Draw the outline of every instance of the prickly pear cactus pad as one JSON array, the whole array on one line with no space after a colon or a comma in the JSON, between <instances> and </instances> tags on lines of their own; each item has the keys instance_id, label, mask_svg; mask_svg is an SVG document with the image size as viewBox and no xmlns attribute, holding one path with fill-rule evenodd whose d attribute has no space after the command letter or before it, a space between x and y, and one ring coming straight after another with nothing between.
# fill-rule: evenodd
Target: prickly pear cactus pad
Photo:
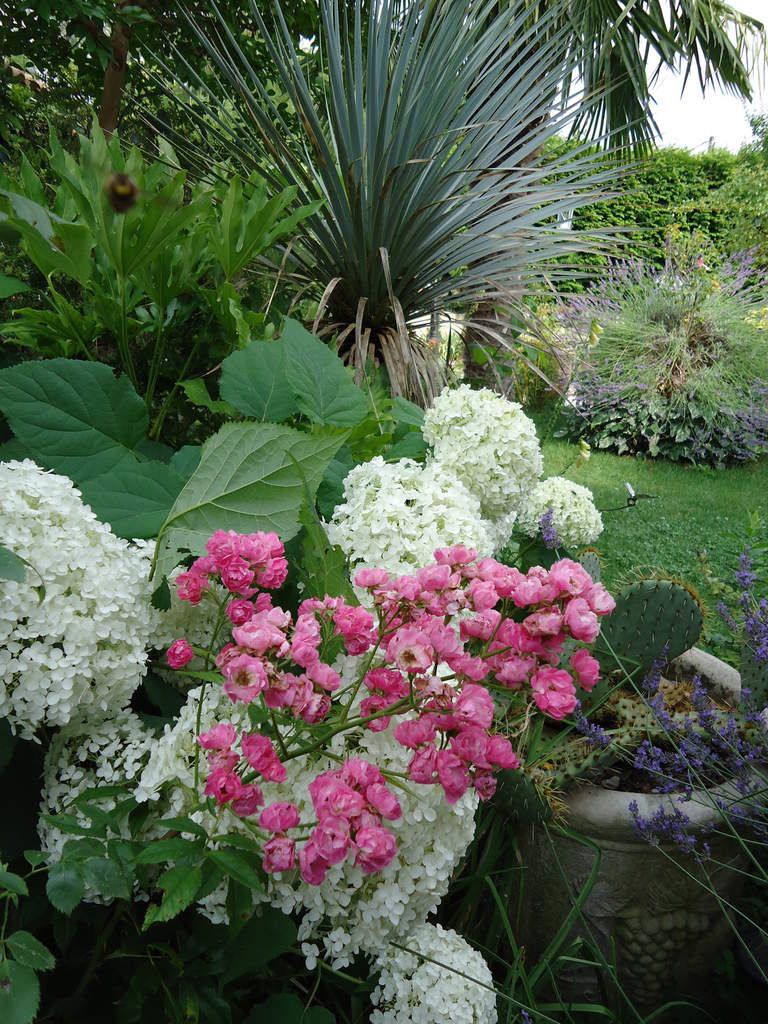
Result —
<instances>
[{"instance_id":1,"label":"prickly pear cactus pad","mask_svg":"<svg viewBox=\"0 0 768 1024\"><path fill-rule=\"evenodd\" d=\"M660 657L670 661L694 646L700 635L703 622L702 608L695 595L680 583L663 579L651 579L634 582L616 594L616 608L603 624L596 652L604 672L623 669L637 680L641 679Z\"/></svg>"}]
</instances>

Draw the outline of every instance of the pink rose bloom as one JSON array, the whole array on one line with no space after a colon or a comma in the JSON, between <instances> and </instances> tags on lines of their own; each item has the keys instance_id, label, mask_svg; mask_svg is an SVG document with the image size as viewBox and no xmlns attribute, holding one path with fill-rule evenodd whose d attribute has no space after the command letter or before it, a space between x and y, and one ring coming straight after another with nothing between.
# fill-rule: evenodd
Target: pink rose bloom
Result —
<instances>
[{"instance_id":1,"label":"pink rose bloom","mask_svg":"<svg viewBox=\"0 0 768 1024\"><path fill-rule=\"evenodd\" d=\"M286 579L288 574L288 561L283 557L274 557L262 568L256 570L256 583L260 586L270 590L277 589L282 586Z\"/></svg>"},{"instance_id":2,"label":"pink rose bloom","mask_svg":"<svg viewBox=\"0 0 768 1024\"><path fill-rule=\"evenodd\" d=\"M457 674L472 680L477 683L483 680L489 675L490 667L484 659L466 654L446 659L449 665Z\"/></svg>"},{"instance_id":3,"label":"pink rose bloom","mask_svg":"<svg viewBox=\"0 0 768 1024\"><path fill-rule=\"evenodd\" d=\"M422 784L430 784L435 781L435 776L437 769L437 760L438 750L433 746L428 746L417 750L410 762L408 768L408 776L414 782Z\"/></svg>"},{"instance_id":4,"label":"pink rose bloom","mask_svg":"<svg viewBox=\"0 0 768 1024\"><path fill-rule=\"evenodd\" d=\"M342 636L348 653L352 655L359 655L370 649L376 641L376 631L374 617L364 608L350 606L342 603L338 606L333 615L333 619L336 633Z\"/></svg>"},{"instance_id":5,"label":"pink rose bloom","mask_svg":"<svg viewBox=\"0 0 768 1024\"><path fill-rule=\"evenodd\" d=\"M603 585L599 583L594 583L586 596L590 608L596 614L601 616L608 614L614 610L616 606L616 602Z\"/></svg>"},{"instance_id":6,"label":"pink rose bloom","mask_svg":"<svg viewBox=\"0 0 768 1024\"><path fill-rule=\"evenodd\" d=\"M380 695L373 695L362 700L360 704L360 712L363 717L367 717L376 714L381 711L390 706L392 702L387 698ZM386 731L391 721L391 716L387 715L382 715L381 717L373 719L365 724L365 728L372 732L381 732Z\"/></svg>"},{"instance_id":7,"label":"pink rose bloom","mask_svg":"<svg viewBox=\"0 0 768 1024\"><path fill-rule=\"evenodd\" d=\"M249 592L254 579L254 571L245 561L239 558L233 558L224 563L220 563L220 575L222 583L230 592L244 594Z\"/></svg>"},{"instance_id":8,"label":"pink rose bloom","mask_svg":"<svg viewBox=\"0 0 768 1024\"><path fill-rule=\"evenodd\" d=\"M277 709L285 707L291 707L294 701L297 687L301 685L299 677L287 672L283 672L270 677L270 685L263 693L263 699L266 706L272 709Z\"/></svg>"},{"instance_id":9,"label":"pink rose bloom","mask_svg":"<svg viewBox=\"0 0 768 1024\"><path fill-rule=\"evenodd\" d=\"M465 684L454 705L453 714L458 721L465 725L474 725L484 729L489 728L493 720L494 708L493 700L490 694L484 687L473 684Z\"/></svg>"},{"instance_id":10,"label":"pink rose bloom","mask_svg":"<svg viewBox=\"0 0 768 1024\"><path fill-rule=\"evenodd\" d=\"M365 874L371 874L384 869L395 857L397 850L397 845L394 835L385 828L374 826L358 830L355 837L355 845L357 849L357 855L355 861L362 869Z\"/></svg>"},{"instance_id":11,"label":"pink rose bloom","mask_svg":"<svg viewBox=\"0 0 768 1024\"><path fill-rule=\"evenodd\" d=\"M529 679L536 666L536 658L528 657L521 657L510 653L499 656L499 660L503 660L500 668L496 669L495 675L496 681L513 689L518 688Z\"/></svg>"},{"instance_id":12,"label":"pink rose bloom","mask_svg":"<svg viewBox=\"0 0 768 1024\"><path fill-rule=\"evenodd\" d=\"M203 576L207 576L218 571L216 559L208 555L196 558L190 567L189 572Z\"/></svg>"},{"instance_id":13,"label":"pink rose bloom","mask_svg":"<svg viewBox=\"0 0 768 1024\"><path fill-rule=\"evenodd\" d=\"M469 776L466 766L462 760L449 750L442 750L437 752L437 769L438 779L444 791L447 802L453 804L466 792L469 786Z\"/></svg>"},{"instance_id":14,"label":"pink rose bloom","mask_svg":"<svg viewBox=\"0 0 768 1024\"><path fill-rule=\"evenodd\" d=\"M384 585L388 583L390 579L389 573L383 569L369 568L371 569L362 569L357 572L354 578L355 585L364 589L373 589Z\"/></svg>"},{"instance_id":15,"label":"pink rose bloom","mask_svg":"<svg viewBox=\"0 0 768 1024\"><path fill-rule=\"evenodd\" d=\"M245 538L234 531L216 530L206 542L206 549L209 555L218 563L233 557L237 557L241 555Z\"/></svg>"},{"instance_id":16,"label":"pink rose bloom","mask_svg":"<svg viewBox=\"0 0 768 1024\"><path fill-rule=\"evenodd\" d=\"M539 609L526 617L523 624L528 633L534 636L544 636L555 635L560 632L563 622L563 614L556 608L547 607Z\"/></svg>"},{"instance_id":17,"label":"pink rose bloom","mask_svg":"<svg viewBox=\"0 0 768 1024\"><path fill-rule=\"evenodd\" d=\"M194 657L194 652L189 642L185 639L181 638L173 642L169 647L166 653L166 657L168 664L172 669L177 670L182 668L188 664Z\"/></svg>"},{"instance_id":18,"label":"pink rose bloom","mask_svg":"<svg viewBox=\"0 0 768 1024\"><path fill-rule=\"evenodd\" d=\"M460 581L460 577L454 577L450 565L444 564L437 564L427 566L418 570L415 575L421 589L425 591L438 591L457 586Z\"/></svg>"},{"instance_id":19,"label":"pink rose bloom","mask_svg":"<svg viewBox=\"0 0 768 1024\"><path fill-rule=\"evenodd\" d=\"M570 664L576 673L579 683L587 692L591 691L599 679L600 673L600 666L598 660L591 655L586 649L582 648L574 652L570 658Z\"/></svg>"},{"instance_id":20,"label":"pink rose bloom","mask_svg":"<svg viewBox=\"0 0 768 1024\"><path fill-rule=\"evenodd\" d=\"M350 835L349 822L343 818L333 815L329 815L324 817L311 833L311 840L319 853L329 866L340 863L346 858L351 842Z\"/></svg>"},{"instance_id":21,"label":"pink rose bloom","mask_svg":"<svg viewBox=\"0 0 768 1024\"><path fill-rule=\"evenodd\" d=\"M321 721L328 715L331 705L331 697L327 694L314 691L310 689L299 696L293 701L292 708L294 714L308 724L316 724Z\"/></svg>"},{"instance_id":22,"label":"pink rose bloom","mask_svg":"<svg viewBox=\"0 0 768 1024\"><path fill-rule=\"evenodd\" d=\"M472 784L481 801L486 801L491 799L496 792L497 784L496 777L490 772L484 771L475 773L472 779Z\"/></svg>"},{"instance_id":23,"label":"pink rose bloom","mask_svg":"<svg viewBox=\"0 0 768 1024\"><path fill-rule=\"evenodd\" d=\"M540 580L535 577L525 576L516 582L512 596L514 602L517 607L523 607L540 603L544 600L544 589Z\"/></svg>"},{"instance_id":24,"label":"pink rose bloom","mask_svg":"<svg viewBox=\"0 0 768 1024\"><path fill-rule=\"evenodd\" d=\"M291 640L290 651L291 658L301 667L305 668L319 660L318 648L321 642L321 633L319 624L313 614L300 614L297 619Z\"/></svg>"},{"instance_id":25,"label":"pink rose bloom","mask_svg":"<svg viewBox=\"0 0 768 1024\"><path fill-rule=\"evenodd\" d=\"M235 741L237 733L235 727L229 723L220 723L198 736L198 741L201 747L205 749L218 750L226 750L230 748Z\"/></svg>"},{"instance_id":26,"label":"pink rose bloom","mask_svg":"<svg viewBox=\"0 0 768 1024\"><path fill-rule=\"evenodd\" d=\"M280 761L273 744L269 738L259 733L243 733L241 739L241 747L243 755L250 765L268 781L281 782L285 780L287 774L285 767Z\"/></svg>"},{"instance_id":27,"label":"pink rose bloom","mask_svg":"<svg viewBox=\"0 0 768 1024\"><path fill-rule=\"evenodd\" d=\"M277 833L284 832L291 828L297 827L300 821L300 814L297 806L287 802L273 802L261 812L259 820L261 827L271 832Z\"/></svg>"},{"instance_id":28,"label":"pink rose bloom","mask_svg":"<svg viewBox=\"0 0 768 1024\"><path fill-rule=\"evenodd\" d=\"M252 783L244 785L241 791L232 801L231 807L235 814L241 817L247 817L254 814L264 802L263 793L258 785Z\"/></svg>"},{"instance_id":29,"label":"pink rose bloom","mask_svg":"<svg viewBox=\"0 0 768 1024\"><path fill-rule=\"evenodd\" d=\"M582 598L574 598L567 603L564 614L564 623L574 639L589 643L593 642L599 633L599 622L597 616L590 608L586 600Z\"/></svg>"},{"instance_id":30,"label":"pink rose bloom","mask_svg":"<svg viewBox=\"0 0 768 1024\"><path fill-rule=\"evenodd\" d=\"M481 580L476 578L470 582L466 592L470 600L472 608L478 612L490 610L499 602L499 595L493 582Z\"/></svg>"},{"instance_id":31,"label":"pink rose bloom","mask_svg":"<svg viewBox=\"0 0 768 1024\"><path fill-rule=\"evenodd\" d=\"M577 704L576 691L571 677L567 671L548 666L539 669L532 678L531 684L535 702L540 710L556 720L560 720L573 711Z\"/></svg>"},{"instance_id":32,"label":"pink rose bloom","mask_svg":"<svg viewBox=\"0 0 768 1024\"><path fill-rule=\"evenodd\" d=\"M229 749L227 750L209 750L206 755L210 770L224 769L228 772L233 771L237 766L240 759L239 752Z\"/></svg>"},{"instance_id":33,"label":"pink rose bloom","mask_svg":"<svg viewBox=\"0 0 768 1024\"><path fill-rule=\"evenodd\" d=\"M462 545L453 545L455 546L439 549L434 552L435 561L441 564L446 564L452 567L464 566L476 560L477 556L477 551L466 547Z\"/></svg>"},{"instance_id":34,"label":"pink rose bloom","mask_svg":"<svg viewBox=\"0 0 768 1024\"><path fill-rule=\"evenodd\" d=\"M402 746L413 749L422 745L433 742L436 734L436 727L434 722L431 718L421 717L400 722L395 728L394 737Z\"/></svg>"},{"instance_id":35,"label":"pink rose bloom","mask_svg":"<svg viewBox=\"0 0 768 1024\"><path fill-rule=\"evenodd\" d=\"M270 610L272 607L272 596L268 593L260 593L253 601L254 609L256 613Z\"/></svg>"},{"instance_id":36,"label":"pink rose bloom","mask_svg":"<svg viewBox=\"0 0 768 1024\"><path fill-rule=\"evenodd\" d=\"M489 761L494 765L503 769L519 769L521 765L519 759L515 753L510 742L507 738L500 735L494 735L489 738L487 749L487 756Z\"/></svg>"},{"instance_id":37,"label":"pink rose bloom","mask_svg":"<svg viewBox=\"0 0 768 1024\"><path fill-rule=\"evenodd\" d=\"M320 854L313 842L309 840L299 851L299 866L302 879L310 885L320 885L325 878L328 868L328 864Z\"/></svg>"},{"instance_id":38,"label":"pink rose bloom","mask_svg":"<svg viewBox=\"0 0 768 1024\"><path fill-rule=\"evenodd\" d=\"M275 650L280 655L287 653L288 644L284 631L290 624L290 615L279 608L271 608L267 611L254 614L246 623L233 629L232 634L237 644L260 656L271 650Z\"/></svg>"},{"instance_id":39,"label":"pink rose bloom","mask_svg":"<svg viewBox=\"0 0 768 1024\"><path fill-rule=\"evenodd\" d=\"M494 610L487 610L476 614L473 618L463 619L460 624L460 635L462 640L472 639L489 640L498 627L501 620L501 614Z\"/></svg>"},{"instance_id":40,"label":"pink rose bloom","mask_svg":"<svg viewBox=\"0 0 768 1024\"><path fill-rule=\"evenodd\" d=\"M377 668L369 671L364 678L364 683L368 689L378 691L393 702L408 695L409 691L409 685L403 674L397 670L385 668Z\"/></svg>"},{"instance_id":41,"label":"pink rose bloom","mask_svg":"<svg viewBox=\"0 0 768 1024\"><path fill-rule=\"evenodd\" d=\"M396 797L386 785L382 783L374 783L366 788L366 798L369 804L386 820L396 820L402 816L402 812L399 802Z\"/></svg>"},{"instance_id":42,"label":"pink rose bloom","mask_svg":"<svg viewBox=\"0 0 768 1024\"><path fill-rule=\"evenodd\" d=\"M265 872L272 874L291 870L295 867L296 845L294 841L286 837L275 836L264 845L263 866Z\"/></svg>"},{"instance_id":43,"label":"pink rose bloom","mask_svg":"<svg viewBox=\"0 0 768 1024\"><path fill-rule=\"evenodd\" d=\"M452 739L450 750L467 765L474 764L488 769L491 765L487 759L488 735L484 729L476 727L471 727L460 730Z\"/></svg>"},{"instance_id":44,"label":"pink rose bloom","mask_svg":"<svg viewBox=\"0 0 768 1024\"><path fill-rule=\"evenodd\" d=\"M331 666L319 661L318 661L307 667L306 672L307 676L316 684L328 692L334 692L341 686L341 677Z\"/></svg>"},{"instance_id":45,"label":"pink rose bloom","mask_svg":"<svg viewBox=\"0 0 768 1024\"><path fill-rule=\"evenodd\" d=\"M582 596L592 587L593 581L583 566L571 559L565 558L554 563L549 571L549 582L555 586L558 596L566 594L573 596Z\"/></svg>"},{"instance_id":46,"label":"pink rose bloom","mask_svg":"<svg viewBox=\"0 0 768 1024\"><path fill-rule=\"evenodd\" d=\"M250 620L254 613L254 605L250 600L244 599L237 599L229 602L226 609L226 613L230 621L236 626L241 626Z\"/></svg>"},{"instance_id":47,"label":"pink rose bloom","mask_svg":"<svg viewBox=\"0 0 768 1024\"><path fill-rule=\"evenodd\" d=\"M213 797L220 806L239 796L244 788L242 781L236 773L223 768L216 768L208 776L204 789L205 795Z\"/></svg>"},{"instance_id":48,"label":"pink rose bloom","mask_svg":"<svg viewBox=\"0 0 768 1024\"><path fill-rule=\"evenodd\" d=\"M352 757L347 760L340 770L340 778L346 784L364 789L371 785L383 782L383 776L378 767L365 759L357 757Z\"/></svg>"},{"instance_id":49,"label":"pink rose bloom","mask_svg":"<svg viewBox=\"0 0 768 1024\"><path fill-rule=\"evenodd\" d=\"M188 602L194 605L198 604L202 598L203 592L210 587L210 583L206 576L195 572L190 571L183 572L176 577L175 583L177 590L177 594L180 600Z\"/></svg>"},{"instance_id":50,"label":"pink rose bloom","mask_svg":"<svg viewBox=\"0 0 768 1024\"><path fill-rule=\"evenodd\" d=\"M262 661L247 654L239 654L231 659L222 670L225 677L224 690L232 701L252 702L268 686L268 679L265 667Z\"/></svg>"},{"instance_id":51,"label":"pink rose bloom","mask_svg":"<svg viewBox=\"0 0 768 1024\"><path fill-rule=\"evenodd\" d=\"M403 575L394 580L392 586L396 596L401 600L411 602L416 601L421 593L421 587L417 579L413 576Z\"/></svg>"}]
</instances>

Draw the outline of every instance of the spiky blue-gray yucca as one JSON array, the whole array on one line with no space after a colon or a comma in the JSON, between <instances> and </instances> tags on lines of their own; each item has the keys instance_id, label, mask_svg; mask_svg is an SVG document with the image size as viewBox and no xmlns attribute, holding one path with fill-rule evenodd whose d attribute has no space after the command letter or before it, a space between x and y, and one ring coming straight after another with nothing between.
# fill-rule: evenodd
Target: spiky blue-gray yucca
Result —
<instances>
[{"instance_id":1,"label":"spiky blue-gray yucca","mask_svg":"<svg viewBox=\"0 0 768 1024\"><path fill-rule=\"evenodd\" d=\"M564 2L553 0L543 15L533 17L526 0L500 5L493 0L425 3L421 0L379 0L364 10L360 2L346 6L339 0L320 0L322 26L320 37L322 83L307 80L307 66L276 5L276 29L270 32L256 4L252 4L254 29L264 36L271 59L270 67L251 67L231 29L215 7L216 27L196 30L220 76L220 94L188 91L189 107L215 145L245 170L258 169L276 189L295 184L300 204L322 199L322 208L307 221L286 265L298 285L321 298L321 329L336 333L359 367L372 355L385 363L393 390L428 398L440 382L435 361L415 340L412 323L435 309L467 309L480 299L514 303L533 289L569 274L568 257L588 243L557 225L576 208L605 197L612 176L593 149L576 148L555 162L543 160L544 143L567 126L575 112L561 104L562 73L571 41ZM274 102L276 81L294 109L285 116ZM184 81L195 81L194 68L186 64ZM498 324L479 325L491 336Z\"/></svg>"}]
</instances>

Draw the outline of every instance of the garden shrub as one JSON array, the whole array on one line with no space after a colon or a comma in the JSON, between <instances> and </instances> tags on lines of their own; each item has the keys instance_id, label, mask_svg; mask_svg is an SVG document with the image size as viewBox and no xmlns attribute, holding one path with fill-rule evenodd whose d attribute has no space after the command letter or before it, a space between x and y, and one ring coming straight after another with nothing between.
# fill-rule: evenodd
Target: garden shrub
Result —
<instances>
[{"instance_id":1,"label":"garden shrub","mask_svg":"<svg viewBox=\"0 0 768 1024\"><path fill-rule=\"evenodd\" d=\"M758 321L762 300L760 283L755 282L749 253L722 266L717 274L708 271L703 255L682 264L670 259L661 274L645 262L616 264L599 287L571 301L564 313L565 321L593 338L581 350L566 412L567 432L601 448L715 465L749 461L768 450L768 337Z\"/></svg>"}]
</instances>

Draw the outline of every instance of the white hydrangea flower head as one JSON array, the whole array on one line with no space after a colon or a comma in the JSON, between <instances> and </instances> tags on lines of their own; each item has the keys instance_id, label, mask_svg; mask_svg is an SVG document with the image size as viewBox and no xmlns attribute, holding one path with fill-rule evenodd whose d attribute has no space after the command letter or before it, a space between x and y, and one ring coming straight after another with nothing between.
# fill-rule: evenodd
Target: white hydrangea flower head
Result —
<instances>
[{"instance_id":1,"label":"white hydrangea flower head","mask_svg":"<svg viewBox=\"0 0 768 1024\"><path fill-rule=\"evenodd\" d=\"M594 504L592 492L587 488L562 477L554 476L539 482L533 489L528 503L518 520L518 525L523 532L533 537L539 534L541 517L551 509L552 515L551 524L557 536L560 547L575 548L593 543L603 531L603 519Z\"/></svg>"},{"instance_id":2,"label":"white hydrangea flower head","mask_svg":"<svg viewBox=\"0 0 768 1024\"><path fill-rule=\"evenodd\" d=\"M147 763L154 740L154 734L131 710L123 709L108 721L96 723L71 722L53 737L44 762L40 814L54 815L64 812L74 815L82 826L89 826L89 819L71 802L79 795L92 787L133 784ZM38 831L42 849L55 861L60 859L64 844L71 838L41 816L38 822ZM116 804L114 797L97 797L93 802L105 810L112 810Z\"/></svg>"},{"instance_id":3,"label":"white hydrangea flower head","mask_svg":"<svg viewBox=\"0 0 768 1024\"><path fill-rule=\"evenodd\" d=\"M407 939L398 940L398 944L414 952L410 952L390 946L376 957L374 967L380 972L378 983L370 999L375 1007L369 1020L373 1024L497 1024L496 1000L491 973L483 957L458 934L439 925L426 923L417 928Z\"/></svg>"},{"instance_id":4,"label":"white hydrangea flower head","mask_svg":"<svg viewBox=\"0 0 768 1024\"><path fill-rule=\"evenodd\" d=\"M402 819L387 824L397 836L398 854L383 872L367 876L350 861L331 867L321 886L311 886L302 880L297 871L268 877L266 894L253 896L256 901L266 901L284 913L300 915L299 939L306 945L305 954L309 963L320 953L337 968L348 966L358 952L377 953L395 934L406 934L434 911L448 888L451 876L474 836L477 795L470 790L453 807L447 803L440 787L411 784L396 791L402 810ZM215 815L195 809L194 767L200 688L191 691L176 723L157 740L135 790L137 801L154 801L159 817L187 815L211 832L235 832L254 838L248 824L226 809ZM287 781L261 785L266 802L287 801L297 804L303 820L315 818L307 785L320 773L338 767L339 759L358 755L392 771L405 772L410 755L388 732L360 731L335 736L328 747L331 755L289 760ZM211 685L205 691L199 725L203 731L218 721L229 721L239 728L250 728L242 705L231 703L219 686ZM200 902L199 909L215 923L226 923L226 882ZM346 657L335 663L347 684L353 679L360 660ZM205 761L200 755L201 780L205 777Z\"/></svg>"},{"instance_id":5,"label":"white hydrangea flower head","mask_svg":"<svg viewBox=\"0 0 768 1024\"><path fill-rule=\"evenodd\" d=\"M534 424L518 403L512 402L488 389L474 389L465 384L455 388L446 388L435 400L431 408L426 411L423 428L424 439L432 446L435 460L460 480L479 501L485 518L495 520L521 510L529 491L542 474L542 458Z\"/></svg>"},{"instance_id":6,"label":"white hydrangea flower head","mask_svg":"<svg viewBox=\"0 0 768 1024\"><path fill-rule=\"evenodd\" d=\"M3 545L29 564L24 582L0 580L0 714L27 739L42 725L63 726L74 718L102 721L124 706L143 679L148 638L153 631L157 613L152 609L149 576L151 544L128 542L114 536L107 525L100 523L68 478L42 470L30 460L0 463L0 535Z\"/></svg>"},{"instance_id":7,"label":"white hydrangea flower head","mask_svg":"<svg viewBox=\"0 0 768 1024\"><path fill-rule=\"evenodd\" d=\"M431 461L425 467L408 458L390 464L378 456L350 470L344 484L344 502L338 506L326 528L329 540L341 547L353 567L380 567L394 574L410 573L431 562L435 549L459 543L477 549L481 556L490 555L497 545L494 529L483 518L479 501L456 476L443 465Z\"/></svg>"}]
</instances>

